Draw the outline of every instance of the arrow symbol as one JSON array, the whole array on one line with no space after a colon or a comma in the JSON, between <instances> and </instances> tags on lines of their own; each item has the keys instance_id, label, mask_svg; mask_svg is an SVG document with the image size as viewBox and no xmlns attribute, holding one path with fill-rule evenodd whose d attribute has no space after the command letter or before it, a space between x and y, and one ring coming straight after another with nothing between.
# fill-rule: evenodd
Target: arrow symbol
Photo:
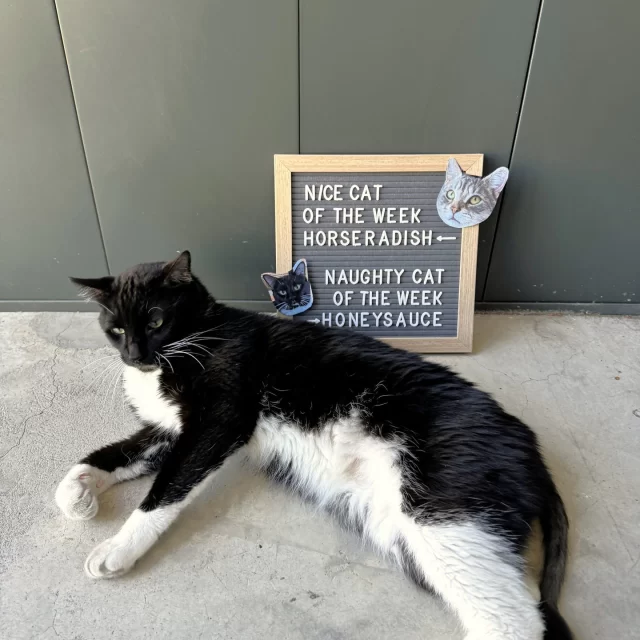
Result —
<instances>
[{"instance_id":1,"label":"arrow symbol","mask_svg":"<svg viewBox=\"0 0 640 640\"><path fill-rule=\"evenodd\" d=\"M436 239L440 242L444 240L456 240L456 237L449 237L437 236L438 237Z\"/></svg>"},{"instance_id":2,"label":"arrow symbol","mask_svg":"<svg viewBox=\"0 0 640 640\"><path fill-rule=\"evenodd\" d=\"M306 321L316 324L320 323L320 320L318 318L314 318Z\"/></svg>"}]
</instances>

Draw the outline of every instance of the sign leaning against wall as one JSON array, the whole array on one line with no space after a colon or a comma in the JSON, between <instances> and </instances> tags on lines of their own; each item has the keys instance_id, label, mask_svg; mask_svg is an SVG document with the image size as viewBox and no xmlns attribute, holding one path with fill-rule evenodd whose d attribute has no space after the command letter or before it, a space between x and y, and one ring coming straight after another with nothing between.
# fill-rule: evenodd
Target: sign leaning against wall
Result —
<instances>
[{"instance_id":1,"label":"sign leaning against wall","mask_svg":"<svg viewBox=\"0 0 640 640\"><path fill-rule=\"evenodd\" d=\"M483 155L479 154L446 155L356 156L275 155L276 274L262 274L278 311L297 320L333 327L346 327L385 340L392 345L418 352L468 352L472 351L474 297L478 231L477 224L488 217L509 173L502 168L482 180Z\"/></svg>"}]
</instances>

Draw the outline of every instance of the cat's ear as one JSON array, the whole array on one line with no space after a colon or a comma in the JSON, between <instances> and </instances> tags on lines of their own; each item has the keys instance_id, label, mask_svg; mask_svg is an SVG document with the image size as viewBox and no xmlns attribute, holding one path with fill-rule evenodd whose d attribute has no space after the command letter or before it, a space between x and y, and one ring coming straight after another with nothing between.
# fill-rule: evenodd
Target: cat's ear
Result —
<instances>
[{"instance_id":1,"label":"cat's ear","mask_svg":"<svg viewBox=\"0 0 640 640\"><path fill-rule=\"evenodd\" d=\"M277 278L274 274L270 273L262 273L261 277L264 283L268 289L273 290L278 282Z\"/></svg>"},{"instance_id":2,"label":"cat's ear","mask_svg":"<svg viewBox=\"0 0 640 640\"><path fill-rule=\"evenodd\" d=\"M87 299L97 301L102 301L108 297L112 290L113 283L115 278L112 276L105 276L105 277L93 279L83 278L78 278L70 277L71 282L78 286L80 288L79 293L80 296Z\"/></svg>"},{"instance_id":3,"label":"cat's ear","mask_svg":"<svg viewBox=\"0 0 640 640\"><path fill-rule=\"evenodd\" d=\"M500 167L483 179L483 183L492 190L496 198L500 195L509 177L509 170L505 167Z\"/></svg>"},{"instance_id":4,"label":"cat's ear","mask_svg":"<svg viewBox=\"0 0 640 640\"><path fill-rule=\"evenodd\" d=\"M293 270L294 274L298 276L306 276L306 261L303 259L301 259L294 265Z\"/></svg>"},{"instance_id":5,"label":"cat's ear","mask_svg":"<svg viewBox=\"0 0 640 640\"><path fill-rule=\"evenodd\" d=\"M450 158L447 163L446 176L446 181L449 181L460 178L462 176L463 172L455 158Z\"/></svg>"},{"instance_id":6,"label":"cat's ear","mask_svg":"<svg viewBox=\"0 0 640 640\"><path fill-rule=\"evenodd\" d=\"M183 251L180 255L173 260L165 264L163 268L164 278L164 282L174 285L178 285L189 284L193 279L191 271L191 256L189 251Z\"/></svg>"}]
</instances>

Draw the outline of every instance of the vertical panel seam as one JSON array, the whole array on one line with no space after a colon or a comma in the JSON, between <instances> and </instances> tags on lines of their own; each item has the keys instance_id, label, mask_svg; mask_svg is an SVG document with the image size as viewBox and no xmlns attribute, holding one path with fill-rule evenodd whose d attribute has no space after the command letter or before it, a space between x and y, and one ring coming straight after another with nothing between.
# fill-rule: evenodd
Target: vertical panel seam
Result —
<instances>
[{"instance_id":1,"label":"vertical panel seam","mask_svg":"<svg viewBox=\"0 0 640 640\"><path fill-rule=\"evenodd\" d=\"M534 55L535 47L538 35L543 8L544 0L540 0L530 49L528 61L525 73L517 119L507 166L511 171L511 166L516 146L521 123ZM506 193L509 187L508 182L503 193L499 211L497 213L497 218L490 251L480 300L484 303L489 278L496 241L498 236L499 226L502 215L502 211Z\"/></svg>"},{"instance_id":2,"label":"vertical panel seam","mask_svg":"<svg viewBox=\"0 0 640 640\"><path fill-rule=\"evenodd\" d=\"M300 4L301 0L297 0L297 46L298 68L298 153L301 154L301 121L302 117L301 106L301 17Z\"/></svg>"},{"instance_id":3,"label":"vertical panel seam","mask_svg":"<svg viewBox=\"0 0 640 640\"><path fill-rule=\"evenodd\" d=\"M108 273L111 274L111 269L107 253L103 230L96 199L94 187L89 166L85 142L80 121L77 102L73 85L69 63L63 36L61 22L56 0L52 0L53 7L55 12L58 26L58 31L65 62L69 87L74 107L77 127L82 148L85 167L89 184L101 242L106 266Z\"/></svg>"}]
</instances>

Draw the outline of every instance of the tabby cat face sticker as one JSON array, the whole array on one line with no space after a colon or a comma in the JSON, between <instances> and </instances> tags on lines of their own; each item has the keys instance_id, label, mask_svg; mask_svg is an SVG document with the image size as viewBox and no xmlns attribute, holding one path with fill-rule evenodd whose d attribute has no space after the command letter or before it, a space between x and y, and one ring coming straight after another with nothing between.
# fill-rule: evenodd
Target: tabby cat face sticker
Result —
<instances>
[{"instance_id":1,"label":"tabby cat face sticker","mask_svg":"<svg viewBox=\"0 0 640 640\"><path fill-rule=\"evenodd\" d=\"M461 228L477 225L487 219L493 211L498 198L506 183L509 175L508 169L504 167L499 168L484 178L468 175L464 173L454 158L450 158L447 166L445 182L437 198L437 211L443 222L452 227Z\"/></svg>"},{"instance_id":2,"label":"tabby cat face sticker","mask_svg":"<svg viewBox=\"0 0 640 640\"><path fill-rule=\"evenodd\" d=\"M289 317L303 312L309 309L313 303L313 296L307 270L306 259L299 259L288 273L280 275L271 273L263 273L261 277L270 294L271 299L278 312Z\"/></svg>"}]
</instances>

